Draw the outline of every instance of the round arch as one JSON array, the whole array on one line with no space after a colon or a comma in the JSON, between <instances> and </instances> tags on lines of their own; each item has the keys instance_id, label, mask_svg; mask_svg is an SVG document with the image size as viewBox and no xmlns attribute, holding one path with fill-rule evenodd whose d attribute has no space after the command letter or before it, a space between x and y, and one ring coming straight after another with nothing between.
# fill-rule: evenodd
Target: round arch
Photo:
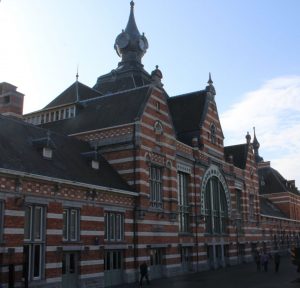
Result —
<instances>
[{"instance_id":1,"label":"round arch","mask_svg":"<svg viewBox=\"0 0 300 288\"><path fill-rule=\"evenodd\" d=\"M219 168L215 165L211 165L206 171L203 177L201 187L201 214L204 215L205 213L205 191L207 184L210 179L210 178L215 177L219 180L224 190L225 194L228 211L228 217L232 216L231 215L231 199L229 190L226 181Z\"/></svg>"}]
</instances>

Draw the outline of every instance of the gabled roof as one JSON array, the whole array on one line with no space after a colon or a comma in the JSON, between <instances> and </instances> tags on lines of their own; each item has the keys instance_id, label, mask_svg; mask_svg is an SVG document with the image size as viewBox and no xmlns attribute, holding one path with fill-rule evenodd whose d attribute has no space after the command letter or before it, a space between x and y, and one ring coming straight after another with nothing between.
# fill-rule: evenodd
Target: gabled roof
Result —
<instances>
[{"instance_id":1,"label":"gabled roof","mask_svg":"<svg viewBox=\"0 0 300 288\"><path fill-rule=\"evenodd\" d=\"M270 216L284 218L288 218L286 214L275 205L269 200L268 199L264 197L260 197L260 210L261 214Z\"/></svg>"},{"instance_id":2,"label":"gabled roof","mask_svg":"<svg viewBox=\"0 0 300 288\"><path fill-rule=\"evenodd\" d=\"M225 157L226 160L229 156L233 156L233 162L234 166L239 167L237 168L245 169L246 165L247 158L248 154L248 147L249 147L247 143L243 144L241 144L229 146L224 147L224 151Z\"/></svg>"},{"instance_id":3,"label":"gabled roof","mask_svg":"<svg viewBox=\"0 0 300 288\"><path fill-rule=\"evenodd\" d=\"M296 187L292 187L284 177L276 170L269 166L268 167L258 168L260 194L278 193L285 192L291 192L296 194L300 194L297 188Z\"/></svg>"},{"instance_id":4,"label":"gabled roof","mask_svg":"<svg viewBox=\"0 0 300 288\"><path fill-rule=\"evenodd\" d=\"M48 131L44 129L34 126L20 120L13 119L6 117L0 115L0 168L44 176L100 186L130 191L132 190L129 186L101 155L99 155L100 168L97 170L93 169L87 159L80 154L91 151L89 144L72 137L63 136L56 133L51 133L50 137L51 141L51 147L54 147L53 154L53 158L50 160L43 158L41 148L34 144L34 140L46 138Z\"/></svg>"},{"instance_id":5,"label":"gabled roof","mask_svg":"<svg viewBox=\"0 0 300 288\"><path fill-rule=\"evenodd\" d=\"M73 103L77 101L77 95L79 101L90 99L101 96L102 94L95 90L81 83L76 81L46 106L44 109L54 108L54 107L63 105Z\"/></svg>"},{"instance_id":6,"label":"gabled roof","mask_svg":"<svg viewBox=\"0 0 300 288\"><path fill-rule=\"evenodd\" d=\"M168 98L168 103L173 123L177 136L178 140L190 145L192 140L193 136L200 136L197 134L204 119L205 112L207 109L207 91L203 90L199 91L177 96L171 97Z\"/></svg>"},{"instance_id":7,"label":"gabled roof","mask_svg":"<svg viewBox=\"0 0 300 288\"><path fill-rule=\"evenodd\" d=\"M73 118L42 124L42 127L68 135L82 132L95 130L134 122L140 115L147 100L152 90L151 85L142 87L113 94L102 96L98 98L85 101L81 101L81 107L76 112L76 116Z\"/></svg>"}]
</instances>

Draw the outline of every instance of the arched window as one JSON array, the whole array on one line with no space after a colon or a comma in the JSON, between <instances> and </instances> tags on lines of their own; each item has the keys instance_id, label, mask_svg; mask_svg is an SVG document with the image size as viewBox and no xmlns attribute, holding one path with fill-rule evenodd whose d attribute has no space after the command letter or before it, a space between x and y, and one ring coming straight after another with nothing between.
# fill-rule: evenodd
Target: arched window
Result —
<instances>
[{"instance_id":1,"label":"arched window","mask_svg":"<svg viewBox=\"0 0 300 288\"><path fill-rule=\"evenodd\" d=\"M228 210L225 192L222 184L216 176L212 176L207 182L205 190L205 205L206 227L206 232L210 234L222 234L226 233L228 214Z\"/></svg>"}]
</instances>

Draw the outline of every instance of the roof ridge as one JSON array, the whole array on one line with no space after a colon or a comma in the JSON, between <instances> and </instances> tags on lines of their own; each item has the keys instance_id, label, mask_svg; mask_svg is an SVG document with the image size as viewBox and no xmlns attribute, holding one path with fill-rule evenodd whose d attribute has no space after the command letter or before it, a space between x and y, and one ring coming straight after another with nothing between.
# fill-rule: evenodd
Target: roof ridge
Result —
<instances>
[{"instance_id":1,"label":"roof ridge","mask_svg":"<svg viewBox=\"0 0 300 288\"><path fill-rule=\"evenodd\" d=\"M87 102L96 100L105 98L113 96L127 92L136 90L140 90L140 89L148 87L149 89L151 86L151 84L148 84L146 85L133 88L120 91L119 91L112 93L105 94L98 97L91 98L89 99L81 100L80 103L85 103Z\"/></svg>"},{"instance_id":2,"label":"roof ridge","mask_svg":"<svg viewBox=\"0 0 300 288\"><path fill-rule=\"evenodd\" d=\"M191 92L190 92L183 94L173 96L169 96L169 99L172 99L186 96L202 92L206 92L206 91L204 88L203 90L199 90Z\"/></svg>"}]
</instances>

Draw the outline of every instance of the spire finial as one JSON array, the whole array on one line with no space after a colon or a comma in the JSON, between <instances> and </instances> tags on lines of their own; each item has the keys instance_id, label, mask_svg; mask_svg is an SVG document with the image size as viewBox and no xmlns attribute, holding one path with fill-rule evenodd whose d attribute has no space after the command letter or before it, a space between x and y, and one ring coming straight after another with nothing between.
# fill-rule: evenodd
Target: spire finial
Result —
<instances>
[{"instance_id":1,"label":"spire finial","mask_svg":"<svg viewBox=\"0 0 300 288\"><path fill-rule=\"evenodd\" d=\"M209 71L209 79L207 83L210 85L214 84L213 83L211 76L211 74Z\"/></svg>"},{"instance_id":2,"label":"spire finial","mask_svg":"<svg viewBox=\"0 0 300 288\"><path fill-rule=\"evenodd\" d=\"M77 71L76 76L76 80L77 82L79 77L78 70L78 64L77 66Z\"/></svg>"},{"instance_id":3,"label":"spire finial","mask_svg":"<svg viewBox=\"0 0 300 288\"><path fill-rule=\"evenodd\" d=\"M130 3L131 9L133 9L135 4L134 1L131 1Z\"/></svg>"}]
</instances>

